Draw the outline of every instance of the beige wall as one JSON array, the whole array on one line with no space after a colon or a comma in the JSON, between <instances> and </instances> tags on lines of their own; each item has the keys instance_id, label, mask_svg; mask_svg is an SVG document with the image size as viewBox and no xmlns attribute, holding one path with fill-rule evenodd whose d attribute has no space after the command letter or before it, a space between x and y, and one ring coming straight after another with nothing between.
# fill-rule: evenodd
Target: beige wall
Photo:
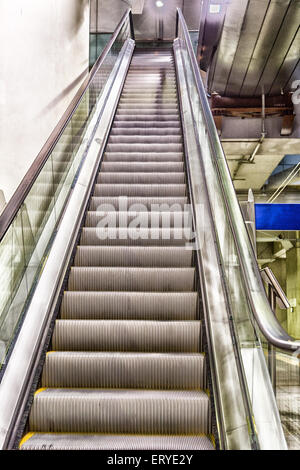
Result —
<instances>
[{"instance_id":1,"label":"beige wall","mask_svg":"<svg viewBox=\"0 0 300 470\"><path fill-rule=\"evenodd\" d=\"M88 72L89 38L89 0L0 0L0 33L1 55L0 78L0 190L3 190L6 200L10 198L73 97Z\"/></svg>"}]
</instances>

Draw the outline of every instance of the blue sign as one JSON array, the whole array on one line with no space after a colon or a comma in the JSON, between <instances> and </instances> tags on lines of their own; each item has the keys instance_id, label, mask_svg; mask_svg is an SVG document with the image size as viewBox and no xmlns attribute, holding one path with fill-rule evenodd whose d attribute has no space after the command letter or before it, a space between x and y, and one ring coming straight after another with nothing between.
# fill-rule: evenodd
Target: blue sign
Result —
<instances>
[{"instance_id":1,"label":"blue sign","mask_svg":"<svg viewBox=\"0 0 300 470\"><path fill-rule=\"evenodd\" d=\"M256 230L272 230L277 231L300 230L300 204L255 204L256 226Z\"/></svg>"}]
</instances>

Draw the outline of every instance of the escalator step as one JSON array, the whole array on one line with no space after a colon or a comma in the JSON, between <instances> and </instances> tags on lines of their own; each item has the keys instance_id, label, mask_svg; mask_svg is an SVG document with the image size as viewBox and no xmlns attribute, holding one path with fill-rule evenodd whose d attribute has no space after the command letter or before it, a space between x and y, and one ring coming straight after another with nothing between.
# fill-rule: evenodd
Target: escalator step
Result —
<instances>
[{"instance_id":1,"label":"escalator step","mask_svg":"<svg viewBox=\"0 0 300 470\"><path fill-rule=\"evenodd\" d=\"M171 197L178 196L186 196L186 184L129 184L111 183L109 184L103 183L101 184L96 184L94 188L94 197L103 196L133 196L131 197L140 196L146 197L155 196L155 197L160 196L164 197L171 196Z\"/></svg>"},{"instance_id":2,"label":"escalator step","mask_svg":"<svg viewBox=\"0 0 300 470\"><path fill-rule=\"evenodd\" d=\"M130 184L134 185L139 184L168 184L166 185L175 184L183 184L185 181L185 176L184 172L175 172L169 173L165 172L157 173L151 173L147 172L143 173L134 172L136 173L124 172L100 172L97 178L97 183L101 183L105 184L109 183L120 184Z\"/></svg>"},{"instance_id":3,"label":"escalator step","mask_svg":"<svg viewBox=\"0 0 300 470\"><path fill-rule=\"evenodd\" d=\"M151 125L154 120L163 122L164 121L172 121L178 123L176 124L180 124L180 121L178 113L168 114L158 114L156 115L151 113L151 114L147 113L143 110L144 114L140 113L138 115L135 113L129 112L129 111L121 113L121 114L117 112L117 113L114 118L115 122L122 121L151 121Z\"/></svg>"},{"instance_id":4,"label":"escalator step","mask_svg":"<svg viewBox=\"0 0 300 470\"><path fill-rule=\"evenodd\" d=\"M184 168L183 162L159 162L161 161L153 162L138 162L140 161L132 162L123 162L121 161L117 162L113 162L103 161L101 167L101 173L106 172L133 172L131 173L139 172L137 173L146 172L152 173L159 172L167 173L182 172Z\"/></svg>"},{"instance_id":5,"label":"escalator step","mask_svg":"<svg viewBox=\"0 0 300 470\"><path fill-rule=\"evenodd\" d=\"M169 136L174 135L174 136L181 135L181 130L179 126L175 126L166 127L160 128L162 127L137 127L113 126L111 130L111 136L158 136L165 135Z\"/></svg>"},{"instance_id":6,"label":"escalator step","mask_svg":"<svg viewBox=\"0 0 300 470\"><path fill-rule=\"evenodd\" d=\"M147 435L89 434L81 434L29 433L24 438L20 446L21 450L94 450L214 450L214 446L212 441L208 436L202 435L189 436L185 435Z\"/></svg>"},{"instance_id":7,"label":"escalator step","mask_svg":"<svg viewBox=\"0 0 300 470\"><path fill-rule=\"evenodd\" d=\"M194 286L195 268L136 268L94 267L72 267L70 273L68 285L69 290L76 291L147 291L158 292L167 291L188 292L193 290Z\"/></svg>"},{"instance_id":8,"label":"escalator step","mask_svg":"<svg viewBox=\"0 0 300 470\"><path fill-rule=\"evenodd\" d=\"M119 211L126 210L139 212L143 212L148 210L153 211L166 212L164 211L178 212L182 212L188 202L188 197L125 197L123 200L118 197L103 197L92 197L89 210L94 211L98 210L101 211L105 210L110 211L115 209Z\"/></svg>"},{"instance_id":9,"label":"escalator step","mask_svg":"<svg viewBox=\"0 0 300 470\"><path fill-rule=\"evenodd\" d=\"M86 266L110 266L127 267L131 266L140 267L190 267L192 264L192 251L179 246L171 247L127 246L78 246L74 262L74 266L82 267Z\"/></svg>"},{"instance_id":10,"label":"escalator step","mask_svg":"<svg viewBox=\"0 0 300 470\"><path fill-rule=\"evenodd\" d=\"M109 137L108 144L147 144L147 143L154 144L175 144L182 143L182 137L179 135L168 135L165 131L165 135L147 135L149 136L141 135L127 135L121 134L117 135L112 135ZM151 147L152 149L152 144Z\"/></svg>"},{"instance_id":11,"label":"escalator step","mask_svg":"<svg viewBox=\"0 0 300 470\"><path fill-rule=\"evenodd\" d=\"M205 388L204 356L200 354L179 354L111 352L67 352L51 352L47 354L42 380L42 387L53 388L105 388L116 389L175 390L188 390Z\"/></svg>"},{"instance_id":12,"label":"escalator step","mask_svg":"<svg viewBox=\"0 0 300 470\"><path fill-rule=\"evenodd\" d=\"M147 130L147 128L153 129L161 129L170 128L181 129L180 125L180 121L178 119L166 121L157 120L153 121L149 120L145 121L139 119L138 121L130 120L123 120L114 121L113 129L130 129L134 130L136 128L140 129Z\"/></svg>"},{"instance_id":13,"label":"escalator step","mask_svg":"<svg viewBox=\"0 0 300 470\"><path fill-rule=\"evenodd\" d=\"M171 151L171 149L167 152L161 153L159 146L156 150L151 145L151 151L149 150L149 146L147 146L148 151L146 153L143 149L139 151L144 153L137 153L137 147L129 151L125 152L124 146L118 146L118 149L114 148L114 151L106 151L104 155L104 162L138 162L142 163L147 162L182 162L183 158L183 153L177 149L176 151Z\"/></svg>"},{"instance_id":14,"label":"escalator step","mask_svg":"<svg viewBox=\"0 0 300 470\"><path fill-rule=\"evenodd\" d=\"M134 222L136 225L140 222L140 226L145 228L149 227L158 228L178 228L185 227L186 229L191 228L191 215L186 209L186 212L170 212L166 211L158 212L153 211L149 212L143 212L141 211L137 212L123 211L119 212L115 211L88 211L85 220L85 227L96 227L104 226L104 222L107 226L124 227L122 228L132 226Z\"/></svg>"},{"instance_id":15,"label":"escalator step","mask_svg":"<svg viewBox=\"0 0 300 470\"><path fill-rule=\"evenodd\" d=\"M128 157L130 157L130 153L140 154L139 160L143 161L143 157L142 155L146 154L145 156L146 158L148 153L151 157L152 154L157 154L160 156L164 153L174 154L179 153L182 160L183 156L182 154L183 148L182 144L172 143L147 143L143 144L139 143L125 143L121 144L113 143L107 143L105 155L108 157L115 153L125 153L129 154Z\"/></svg>"},{"instance_id":16,"label":"escalator step","mask_svg":"<svg viewBox=\"0 0 300 470\"><path fill-rule=\"evenodd\" d=\"M146 112L163 113L163 114L168 113L172 114L178 110L178 106L177 102L173 100L169 102L165 103L156 103L154 100L148 101L143 100L142 102L130 103L123 103L125 104L120 103L118 107L118 113L121 114L125 111L125 114L127 114L127 110L132 111L138 114L141 112L142 114Z\"/></svg>"},{"instance_id":17,"label":"escalator step","mask_svg":"<svg viewBox=\"0 0 300 470\"><path fill-rule=\"evenodd\" d=\"M189 434L210 433L210 402L207 394L202 391L166 391L126 389L119 390L101 389L39 389L35 395L29 419L29 425L32 432L43 432L120 433L147 434Z\"/></svg>"},{"instance_id":18,"label":"escalator step","mask_svg":"<svg viewBox=\"0 0 300 470\"><path fill-rule=\"evenodd\" d=\"M152 292L99 292L83 291L79 292L73 291L65 291L63 297L61 309L61 319L120 319L127 320L131 319L146 320L158 320L162 321L177 320L195 320L197 317L197 299L198 297L196 292L166 292L162 293Z\"/></svg>"},{"instance_id":19,"label":"escalator step","mask_svg":"<svg viewBox=\"0 0 300 470\"><path fill-rule=\"evenodd\" d=\"M56 320L54 332L52 340L52 349L56 351L119 351L152 352L171 352L194 353L200 352L200 322L182 321L167 322L142 320ZM164 360L168 361L167 356Z\"/></svg>"},{"instance_id":20,"label":"escalator step","mask_svg":"<svg viewBox=\"0 0 300 470\"><path fill-rule=\"evenodd\" d=\"M135 228L129 228L123 227L117 228L111 227L107 228L97 227L98 228L88 227L82 229L80 241L80 245L89 246L104 246L102 245L113 246L119 245L126 246L143 246L147 247L160 246L185 246L190 243L192 236L192 232L187 228Z\"/></svg>"}]
</instances>

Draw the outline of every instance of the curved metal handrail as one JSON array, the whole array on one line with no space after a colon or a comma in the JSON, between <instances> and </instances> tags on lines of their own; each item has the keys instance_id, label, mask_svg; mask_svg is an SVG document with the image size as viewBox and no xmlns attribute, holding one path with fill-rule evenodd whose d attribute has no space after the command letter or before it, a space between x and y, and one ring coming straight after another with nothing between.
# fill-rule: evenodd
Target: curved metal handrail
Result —
<instances>
[{"instance_id":1,"label":"curved metal handrail","mask_svg":"<svg viewBox=\"0 0 300 470\"><path fill-rule=\"evenodd\" d=\"M0 242L1 242L10 225L14 219L29 192L46 162L49 156L71 119L80 103L82 98L94 76L105 60L111 48L127 19L129 19L129 23L131 36L134 40L132 14L130 7L123 15L112 36L86 78L82 84L61 118L25 175L12 197L7 204L0 216Z\"/></svg>"},{"instance_id":2,"label":"curved metal handrail","mask_svg":"<svg viewBox=\"0 0 300 470\"><path fill-rule=\"evenodd\" d=\"M208 136L212 153L214 157L219 178L220 185L223 195L224 202L226 206L230 224L243 274L244 283L247 293L247 297L250 304L253 315L262 333L271 344L277 348L292 352L298 350L300 346L300 341L298 341L287 333L274 315L267 298L260 274L252 244L244 222L240 207L237 200L233 184L225 155L217 132L200 73L199 68L192 47L189 35L182 12L179 7L177 10L177 31L179 22L180 22L186 41L194 77L202 108Z\"/></svg>"}]
</instances>

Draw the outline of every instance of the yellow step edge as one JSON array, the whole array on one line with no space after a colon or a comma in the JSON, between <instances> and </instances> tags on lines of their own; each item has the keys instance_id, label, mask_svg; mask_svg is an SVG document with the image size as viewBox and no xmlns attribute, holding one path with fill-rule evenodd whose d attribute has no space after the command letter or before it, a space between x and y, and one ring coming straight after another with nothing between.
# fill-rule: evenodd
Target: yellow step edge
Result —
<instances>
[{"instance_id":1,"label":"yellow step edge","mask_svg":"<svg viewBox=\"0 0 300 470\"><path fill-rule=\"evenodd\" d=\"M213 434L212 434L208 435L208 436L212 443L215 449L216 449L216 443L215 438Z\"/></svg>"},{"instance_id":2,"label":"yellow step edge","mask_svg":"<svg viewBox=\"0 0 300 470\"><path fill-rule=\"evenodd\" d=\"M21 447L36 433L32 432L30 432L26 434L22 439L19 444L19 449L21 449Z\"/></svg>"},{"instance_id":3,"label":"yellow step edge","mask_svg":"<svg viewBox=\"0 0 300 470\"><path fill-rule=\"evenodd\" d=\"M127 436L144 436L149 437L153 436L172 437L208 437L215 445L215 440L212 434L199 433L195 434L196 433L178 434L166 434L162 433L150 434L124 433L120 433L94 432L96 433L88 432L59 432L61 431L53 432L54 431L48 432L43 432L37 431L35 432L30 432L25 435L19 445L23 444L34 435L45 435L43 434L52 435L71 435L94 436L108 436L106 435L114 436L118 436L122 435Z\"/></svg>"},{"instance_id":4,"label":"yellow step edge","mask_svg":"<svg viewBox=\"0 0 300 470\"><path fill-rule=\"evenodd\" d=\"M34 396L36 396L40 393L46 390L47 390L48 387L43 387L45 388L40 388L37 390L36 391L34 394Z\"/></svg>"}]
</instances>

